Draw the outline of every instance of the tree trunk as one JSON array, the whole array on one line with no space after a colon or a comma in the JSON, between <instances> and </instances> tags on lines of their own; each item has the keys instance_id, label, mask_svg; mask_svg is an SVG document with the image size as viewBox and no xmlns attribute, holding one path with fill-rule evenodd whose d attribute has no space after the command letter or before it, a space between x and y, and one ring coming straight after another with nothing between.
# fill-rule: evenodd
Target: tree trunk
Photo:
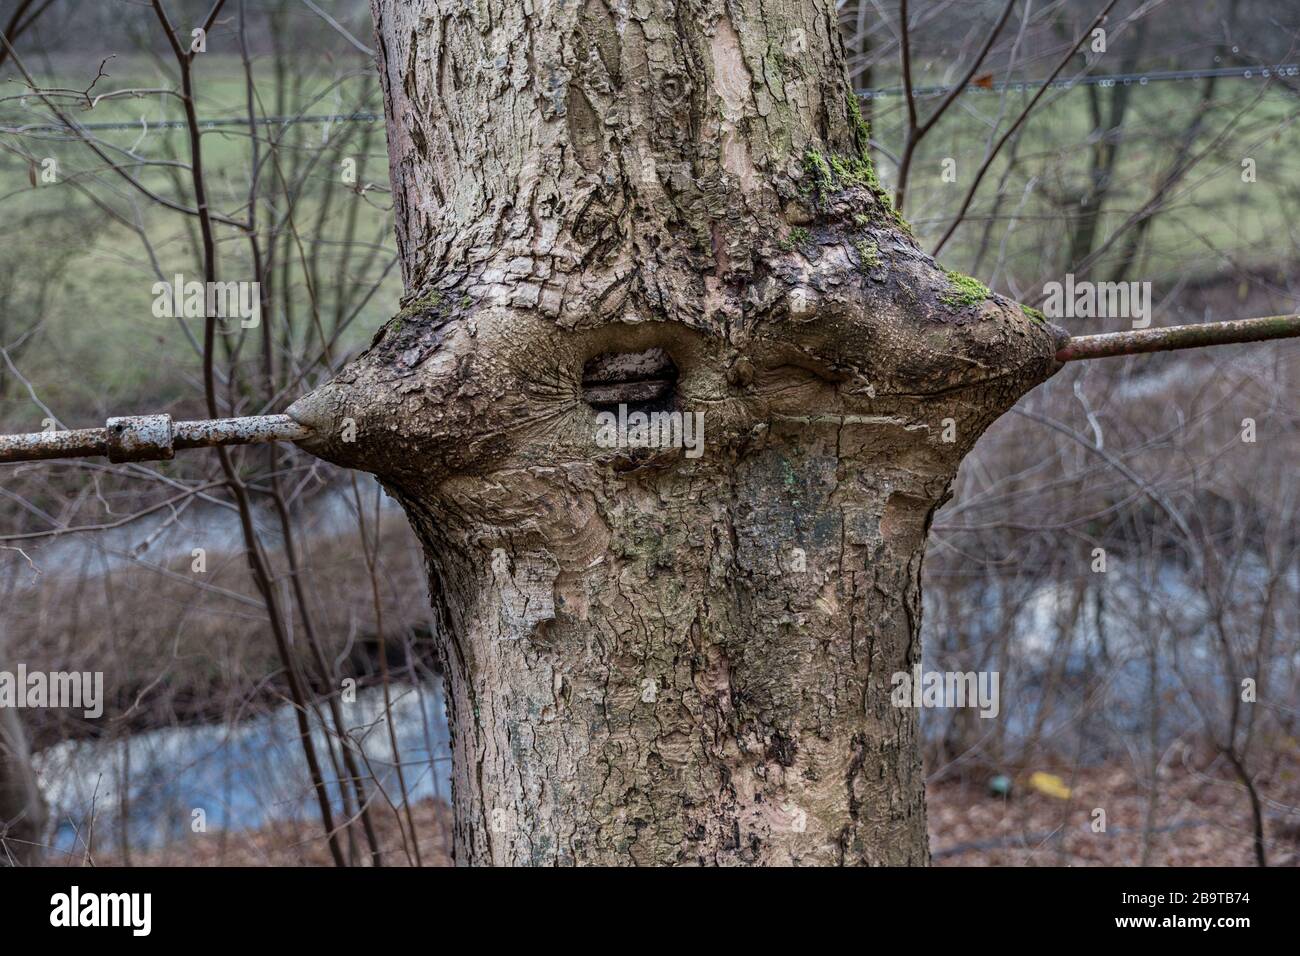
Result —
<instances>
[{"instance_id":1,"label":"tree trunk","mask_svg":"<svg viewBox=\"0 0 1300 956\"><path fill-rule=\"evenodd\" d=\"M891 676L919 661L920 569L928 527L964 456L983 429L1029 388L1051 375L1060 333L971 281L946 273L920 251L875 180L856 100L849 91L833 5L817 0L629 4L373 0L405 290L404 307L357 360L289 411L318 432L305 446L326 459L375 473L405 508L424 545L445 663L453 735L456 861L463 864L924 864L929 860L917 714L890 705ZM703 413L703 447L607 447L596 414L622 404L630 411Z\"/></svg>"},{"instance_id":2,"label":"tree trunk","mask_svg":"<svg viewBox=\"0 0 1300 956\"><path fill-rule=\"evenodd\" d=\"M0 867L35 863L40 859L47 812L31 763L30 754L17 708L0 706Z\"/></svg>"}]
</instances>

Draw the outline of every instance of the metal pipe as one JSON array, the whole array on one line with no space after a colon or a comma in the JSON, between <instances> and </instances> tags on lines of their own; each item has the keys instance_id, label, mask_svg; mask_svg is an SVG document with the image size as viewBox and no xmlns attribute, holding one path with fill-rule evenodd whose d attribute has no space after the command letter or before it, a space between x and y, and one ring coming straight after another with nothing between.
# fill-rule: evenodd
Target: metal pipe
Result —
<instances>
[{"instance_id":1,"label":"metal pipe","mask_svg":"<svg viewBox=\"0 0 1300 956\"><path fill-rule=\"evenodd\" d=\"M53 459L107 454L107 440L105 428L89 428L66 431L56 431L0 436L0 463Z\"/></svg>"},{"instance_id":2,"label":"metal pipe","mask_svg":"<svg viewBox=\"0 0 1300 956\"><path fill-rule=\"evenodd\" d=\"M1128 331L1070 338L1055 356L1059 363L1125 355L1259 341L1300 336L1300 314L1276 316L1162 328Z\"/></svg>"},{"instance_id":3,"label":"metal pipe","mask_svg":"<svg viewBox=\"0 0 1300 956\"><path fill-rule=\"evenodd\" d=\"M175 450L260 443L274 441L297 441L309 436L312 430L286 415L253 416L225 419L173 422L170 415L111 417L104 427L0 436L0 463L6 463L104 455L114 462L170 460Z\"/></svg>"},{"instance_id":4,"label":"metal pipe","mask_svg":"<svg viewBox=\"0 0 1300 956\"><path fill-rule=\"evenodd\" d=\"M0 464L17 462L106 455L112 462L171 460L176 450L282 441L300 441L312 435L312 430L284 414L209 420L173 422L169 414L110 418L104 427L0 436ZM1300 336L1300 315L1295 314L1194 325L1130 331L1070 338L1055 355L1058 363L1150 352L1259 341Z\"/></svg>"},{"instance_id":5,"label":"metal pipe","mask_svg":"<svg viewBox=\"0 0 1300 956\"><path fill-rule=\"evenodd\" d=\"M299 441L311 435L311 428L295 421L286 414L211 420L185 421L175 423L173 427L174 444L176 448L181 449L260 443L275 441Z\"/></svg>"}]
</instances>

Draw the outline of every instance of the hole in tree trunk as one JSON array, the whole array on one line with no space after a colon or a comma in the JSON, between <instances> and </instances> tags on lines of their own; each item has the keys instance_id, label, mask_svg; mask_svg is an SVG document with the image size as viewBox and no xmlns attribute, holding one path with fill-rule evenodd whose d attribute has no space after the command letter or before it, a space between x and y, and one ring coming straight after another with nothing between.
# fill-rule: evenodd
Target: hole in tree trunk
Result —
<instances>
[{"instance_id":1,"label":"hole in tree trunk","mask_svg":"<svg viewBox=\"0 0 1300 956\"><path fill-rule=\"evenodd\" d=\"M583 369L582 388L585 401L598 411L616 411L621 404L627 406L629 412L638 411L647 413L671 410L678 373L676 365L663 349L655 347L638 353L605 353L588 360Z\"/></svg>"}]
</instances>

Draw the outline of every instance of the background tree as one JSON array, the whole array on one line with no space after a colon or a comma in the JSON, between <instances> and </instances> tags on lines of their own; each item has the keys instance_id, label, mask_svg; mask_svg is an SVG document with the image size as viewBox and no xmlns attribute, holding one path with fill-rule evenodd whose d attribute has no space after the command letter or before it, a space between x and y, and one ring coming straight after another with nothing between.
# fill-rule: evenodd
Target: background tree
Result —
<instances>
[{"instance_id":1,"label":"background tree","mask_svg":"<svg viewBox=\"0 0 1300 956\"><path fill-rule=\"evenodd\" d=\"M31 762L31 757L16 708L0 706L0 845L3 849L0 866L35 862L40 859L41 840L47 820L47 811Z\"/></svg>"}]
</instances>

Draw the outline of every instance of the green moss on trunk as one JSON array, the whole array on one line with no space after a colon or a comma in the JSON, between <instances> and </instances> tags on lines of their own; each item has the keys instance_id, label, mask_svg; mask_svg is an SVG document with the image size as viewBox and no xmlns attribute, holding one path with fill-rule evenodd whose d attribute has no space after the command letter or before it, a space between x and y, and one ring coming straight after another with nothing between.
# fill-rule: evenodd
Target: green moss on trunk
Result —
<instances>
[{"instance_id":1,"label":"green moss on trunk","mask_svg":"<svg viewBox=\"0 0 1300 956\"><path fill-rule=\"evenodd\" d=\"M992 294L989 288L977 279L951 270L944 269L952 287L952 292L942 297L941 301L949 305L960 307L975 305L989 298Z\"/></svg>"}]
</instances>

